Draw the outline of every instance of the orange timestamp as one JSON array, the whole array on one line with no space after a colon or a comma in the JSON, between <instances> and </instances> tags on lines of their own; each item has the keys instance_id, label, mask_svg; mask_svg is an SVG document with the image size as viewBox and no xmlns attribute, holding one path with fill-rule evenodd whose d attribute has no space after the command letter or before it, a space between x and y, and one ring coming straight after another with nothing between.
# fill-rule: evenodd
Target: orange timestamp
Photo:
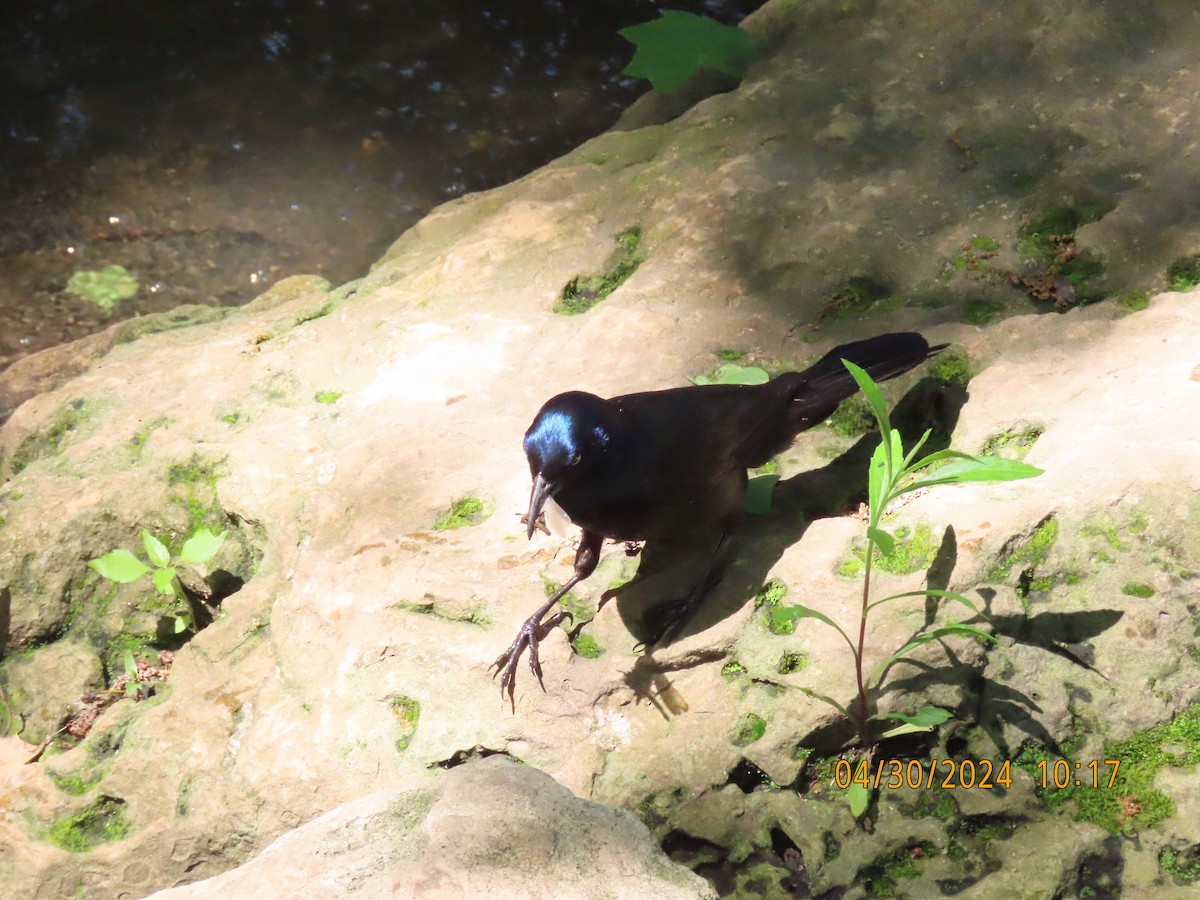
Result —
<instances>
[{"instance_id":1,"label":"orange timestamp","mask_svg":"<svg viewBox=\"0 0 1200 900\"><path fill-rule=\"evenodd\" d=\"M872 762L864 758L855 763L839 758L834 769L834 785L839 789L848 789L853 783L869 789L898 789L905 786L910 788L975 789L986 790L999 788L1010 789L1013 782L1011 760L931 759L912 759L906 761L880 758ZM1030 773L1043 789L1064 789L1070 786L1100 788L1111 788L1115 782L1120 761L1116 759L1094 760L1084 763L1059 759L1054 761L1040 760Z\"/></svg>"}]
</instances>

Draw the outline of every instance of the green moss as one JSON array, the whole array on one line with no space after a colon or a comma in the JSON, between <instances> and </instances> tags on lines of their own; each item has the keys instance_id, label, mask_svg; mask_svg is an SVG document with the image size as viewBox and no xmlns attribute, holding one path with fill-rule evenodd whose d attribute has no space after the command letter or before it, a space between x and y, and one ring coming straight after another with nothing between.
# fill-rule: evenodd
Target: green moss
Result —
<instances>
[{"instance_id":1,"label":"green moss","mask_svg":"<svg viewBox=\"0 0 1200 900\"><path fill-rule=\"evenodd\" d=\"M176 818L183 818L189 815L191 811L191 802L192 784L190 780L186 778L181 781L178 790L175 811Z\"/></svg>"},{"instance_id":2,"label":"green moss","mask_svg":"<svg viewBox=\"0 0 1200 900\"><path fill-rule=\"evenodd\" d=\"M152 433L157 429L165 426L173 421L171 417L159 417L138 430L131 439L130 444L134 461L139 459L146 443Z\"/></svg>"},{"instance_id":3,"label":"green moss","mask_svg":"<svg viewBox=\"0 0 1200 900\"><path fill-rule=\"evenodd\" d=\"M327 316L337 308L338 304L337 300L333 299L328 299L320 304L302 312L297 315L294 320L294 326L299 326L308 322Z\"/></svg>"},{"instance_id":4,"label":"green moss","mask_svg":"<svg viewBox=\"0 0 1200 900\"><path fill-rule=\"evenodd\" d=\"M1006 580L1014 570L1033 570L1044 562L1057 538L1059 527L1057 520L1051 516L1045 520L1029 535L1018 541L993 567L985 577L986 582L1001 582Z\"/></svg>"},{"instance_id":5,"label":"green moss","mask_svg":"<svg viewBox=\"0 0 1200 900\"><path fill-rule=\"evenodd\" d=\"M103 771L98 768L89 768L85 771L66 773L59 772L48 766L45 771L49 778L59 790L70 796L80 796L91 790L103 778Z\"/></svg>"},{"instance_id":6,"label":"green moss","mask_svg":"<svg viewBox=\"0 0 1200 900\"><path fill-rule=\"evenodd\" d=\"M1200 254L1193 254L1178 258L1170 263L1167 270L1167 280L1172 291L1185 291L1190 290L1200 284Z\"/></svg>"},{"instance_id":7,"label":"green moss","mask_svg":"<svg viewBox=\"0 0 1200 900\"><path fill-rule=\"evenodd\" d=\"M234 311L234 307L191 306L168 312L139 316L122 323L115 337L115 342L121 344L133 342L147 335L170 331L221 320Z\"/></svg>"},{"instance_id":8,"label":"green moss","mask_svg":"<svg viewBox=\"0 0 1200 900\"><path fill-rule=\"evenodd\" d=\"M1163 871L1186 883L1190 883L1200 879L1200 854L1194 846L1182 851L1168 846L1161 848L1158 857L1158 862Z\"/></svg>"},{"instance_id":9,"label":"green moss","mask_svg":"<svg viewBox=\"0 0 1200 900\"><path fill-rule=\"evenodd\" d=\"M777 665L777 671L781 674L791 674L802 671L808 667L810 660L807 654L796 652L789 652L782 655Z\"/></svg>"},{"instance_id":10,"label":"green moss","mask_svg":"<svg viewBox=\"0 0 1200 900\"><path fill-rule=\"evenodd\" d=\"M875 427L876 423L869 404L865 397L857 393L842 402L826 422L828 428L841 437L850 438L857 437L870 431Z\"/></svg>"},{"instance_id":11,"label":"green moss","mask_svg":"<svg viewBox=\"0 0 1200 900\"><path fill-rule=\"evenodd\" d=\"M861 315L877 303L893 294L891 287L883 282L869 276L853 276L828 295L825 299L818 318L822 320L829 319L838 319Z\"/></svg>"},{"instance_id":12,"label":"green moss","mask_svg":"<svg viewBox=\"0 0 1200 900\"><path fill-rule=\"evenodd\" d=\"M780 579L772 579L760 589L755 600L755 608L764 610L768 630L773 634L782 635L788 635L794 633L796 626L795 619L785 615L779 603L787 594L787 586Z\"/></svg>"},{"instance_id":13,"label":"green moss","mask_svg":"<svg viewBox=\"0 0 1200 900\"><path fill-rule=\"evenodd\" d=\"M1120 539L1118 527L1109 517L1093 520L1084 524L1081 531L1084 536L1102 539L1108 547L1114 550L1123 550L1127 549ZM1107 561L1112 561L1111 556Z\"/></svg>"},{"instance_id":14,"label":"green moss","mask_svg":"<svg viewBox=\"0 0 1200 900\"><path fill-rule=\"evenodd\" d=\"M1069 205L1059 205L1032 217L1017 228L1018 251L1038 263L1049 266L1054 265L1060 261L1059 249L1064 239L1072 236L1083 225L1097 221L1115 207L1115 202L1105 197Z\"/></svg>"},{"instance_id":15,"label":"green moss","mask_svg":"<svg viewBox=\"0 0 1200 900\"><path fill-rule=\"evenodd\" d=\"M589 659L593 659L597 658L603 654L604 650L592 636L587 634L579 634L571 642L575 653L582 657Z\"/></svg>"},{"instance_id":16,"label":"green moss","mask_svg":"<svg viewBox=\"0 0 1200 900\"><path fill-rule=\"evenodd\" d=\"M999 318L1004 311L1004 305L998 301L979 298L966 301L962 308L962 318L967 323L980 326L989 324Z\"/></svg>"},{"instance_id":17,"label":"green moss","mask_svg":"<svg viewBox=\"0 0 1200 900\"><path fill-rule=\"evenodd\" d=\"M976 275L984 273L989 269L986 260L1000 249L1000 242L988 236L974 236L969 243L963 247L957 255L945 261L942 266L939 276L944 280L948 280L961 273Z\"/></svg>"},{"instance_id":18,"label":"green moss","mask_svg":"<svg viewBox=\"0 0 1200 900\"><path fill-rule=\"evenodd\" d=\"M932 362L929 367L929 375L939 381L946 384L967 384L970 380L974 373L974 368L969 358L963 351L942 351Z\"/></svg>"},{"instance_id":19,"label":"green moss","mask_svg":"<svg viewBox=\"0 0 1200 900\"><path fill-rule=\"evenodd\" d=\"M970 242L971 249L978 252L991 253L998 252L1000 248L1000 242L996 239L986 235L977 235L972 238Z\"/></svg>"},{"instance_id":20,"label":"green moss","mask_svg":"<svg viewBox=\"0 0 1200 900\"><path fill-rule=\"evenodd\" d=\"M887 573L901 575L928 568L932 563L940 546L940 538L935 533L931 524L922 522L914 526L902 525L896 528L893 533L895 541L891 552L887 554L876 553L873 564L875 568ZM837 568L837 573L845 577L858 577L865 570L866 548L865 541L857 541Z\"/></svg>"},{"instance_id":21,"label":"green moss","mask_svg":"<svg viewBox=\"0 0 1200 900\"><path fill-rule=\"evenodd\" d=\"M1098 787L1077 791L1077 818L1099 825L1113 832L1131 833L1157 824L1175 814L1175 803L1153 785L1157 773L1166 765L1188 767L1200 762L1200 704L1193 704L1173 720L1137 733L1127 740L1106 744L1103 759L1119 761L1110 789L1105 776ZM1107 776L1112 770L1106 766L1100 769Z\"/></svg>"},{"instance_id":22,"label":"green moss","mask_svg":"<svg viewBox=\"0 0 1200 900\"><path fill-rule=\"evenodd\" d=\"M980 455L1002 456L1006 458L1020 460L1024 458L1028 451L1042 434L1044 430L1041 426L1030 423L1025 423L1003 432L994 434L986 439L980 449Z\"/></svg>"},{"instance_id":23,"label":"green moss","mask_svg":"<svg viewBox=\"0 0 1200 900\"><path fill-rule=\"evenodd\" d=\"M15 475L36 460L59 453L70 435L87 416L86 402L81 398L77 398L59 408L52 423L46 430L32 434L24 439L14 452L10 462L11 473Z\"/></svg>"},{"instance_id":24,"label":"green moss","mask_svg":"<svg viewBox=\"0 0 1200 900\"><path fill-rule=\"evenodd\" d=\"M466 496L455 501L449 508L434 524L434 530L449 530L478 525L487 519L495 509L483 500L472 496Z\"/></svg>"},{"instance_id":25,"label":"green moss","mask_svg":"<svg viewBox=\"0 0 1200 900\"><path fill-rule=\"evenodd\" d=\"M485 607L472 607L465 609L457 608L452 604L440 602L433 594L427 594L419 601L405 600L399 601L395 604L396 608L409 612L432 616L449 621L468 623L481 626L490 625L491 619Z\"/></svg>"},{"instance_id":26,"label":"green moss","mask_svg":"<svg viewBox=\"0 0 1200 900\"><path fill-rule=\"evenodd\" d=\"M571 590L558 601L559 608L571 617L571 621L577 624L589 622L595 617L597 611L596 607L583 599L575 590ZM562 584L544 575L542 577L543 587L547 600L561 589Z\"/></svg>"},{"instance_id":27,"label":"green moss","mask_svg":"<svg viewBox=\"0 0 1200 900\"><path fill-rule=\"evenodd\" d=\"M220 421L224 422L232 427L237 428L243 427L249 423L251 417L247 414L236 410L220 416Z\"/></svg>"},{"instance_id":28,"label":"green moss","mask_svg":"<svg viewBox=\"0 0 1200 900\"><path fill-rule=\"evenodd\" d=\"M764 718L754 713L747 713L740 718L731 741L735 746L744 747L759 740L765 735L767 724Z\"/></svg>"},{"instance_id":29,"label":"green moss","mask_svg":"<svg viewBox=\"0 0 1200 900\"><path fill-rule=\"evenodd\" d=\"M399 695L391 697L389 704L392 712L398 723L398 734L395 741L396 749L402 752L407 750L417 730L421 708L420 704L417 700L404 696Z\"/></svg>"},{"instance_id":30,"label":"green moss","mask_svg":"<svg viewBox=\"0 0 1200 900\"><path fill-rule=\"evenodd\" d=\"M315 400L319 403L331 405L335 403L344 395L344 391L320 391L315 394Z\"/></svg>"},{"instance_id":31,"label":"green moss","mask_svg":"<svg viewBox=\"0 0 1200 900\"><path fill-rule=\"evenodd\" d=\"M130 825L123 801L105 795L82 811L63 817L52 823L43 836L46 841L65 850L78 853L87 852L102 844L121 840L129 833Z\"/></svg>"},{"instance_id":32,"label":"green moss","mask_svg":"<svg viewBox=\"0 0 1200 900\"><path fill-rule=\"evenodd\" d=\"M609 296L627 280L646 258L641 244L642 236L640 228L634 226L616 236L617 250L606 266L604 274L584 275L577 276L567 283L552 310L561 315L577 315L585 312Z\"/></svg>"},{"instance_id":33,"label":"green moss","mask_svg":"<svg viewBox=\"0 0 1200 900\"><path fill-rule=\"evenodd\" d=\"M1149 598L1155 595L1155 589L1149 585L1142 583L1135 583L1131 582L1122 586L1122 594L1143 598Z\"/></svg>"},{"instance_id":34,"label":"green moss","mask_svg":"<svg viewBox=\"0 0 1200 900\"><path fill-rule=\"evenodd\" d=\"M739 361L746 356L746 351L731 349L718 349L714 351L718 359L728 362L735 362Z\"/></svg>"},{"instance_id":35,"label":"green moss","mask_svg":"<svg viewBox=\"0 0 1200 900\"><path fill-rule=\"evenodd\" d=\"M1118 297L1118 302L1127 309L1132 312L1141 311L1149 307L1150 300L1148 292L1144 291L1135 291Z\"/></svg>"},{"instance_id":36,"label":"green moss","mask_svg":"<svg viewBox=\"0 0 1200 900\"><path fill-rule=\"evenodd\" d=\"M925 858L936 855L936 847L930 842L925 841L901 847L877 857L860 871L858 877L867 895L873 897L892 897L900 894L900 880L917 878L920 873L918 862Z\"/></svg>"},{"instance_id":37,"label":"green moss","mask_svg":"<svg viewBox=\"0 0 1200 900\"><path fill-rule=\"evenodd\" d=\"M774 458L763 465L758 467L752 471L754 475L778 474L780 470L780 465L778 459Z\"/></svg>"},{"instance_id":38,"label":"green moss","mask_svg":"<svg viewBox=\"0 0 1200 900\"><path fill-rule=\"evenodd\" d=\"M746 673L746 667L735 660L731 660L722 666L721 673L722 676L728 678L735 678Z\"/></svg>"}]
</instances>

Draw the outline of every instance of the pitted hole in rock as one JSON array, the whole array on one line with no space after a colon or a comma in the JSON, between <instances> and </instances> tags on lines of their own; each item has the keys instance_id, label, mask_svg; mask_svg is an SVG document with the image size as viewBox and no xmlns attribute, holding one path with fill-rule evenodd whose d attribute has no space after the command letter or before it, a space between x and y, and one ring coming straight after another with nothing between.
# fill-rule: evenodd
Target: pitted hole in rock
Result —
<instances>
[{"instance_id":1,"label":"pitted hole in rock","mask_svg":"<svg viewBox=\"0 0 1200 900\"><path fill-rule=\"evenodd\" d=\"M777 787L772 779L764 772L748 760L743 757L729 773L726 783L737 786L744 793L752 793L757 790Z\"/></svg>"},{"instance_id":2,"label":"pitted hole in rock","mask_svg":"<svg viewBox=\"0 0 1200 900\"><path fill-rule=\"evenodd\" d=\"M457 751L448 758L430 763L426 768L435 768L450 769L471 761L497 755L503 755L519 763L524 762L506 751L495 750L478 745L473 748Z\"/></svg>"},{"instance_id":3,"label":"pitted hole in rock","mask_svg":"<svg viewBox=\"0 0 1200 900\"><path fill-rule=\"evenodd\" d=\"M695 837L681 830L675 829L668 832L661 842L662 849L671 860L687 867L711 881L710 873L720 873L725 871L729 853L728 849L704 839ZM724 877L729 877L727 872Z\"/></svg>"}]
</instances>

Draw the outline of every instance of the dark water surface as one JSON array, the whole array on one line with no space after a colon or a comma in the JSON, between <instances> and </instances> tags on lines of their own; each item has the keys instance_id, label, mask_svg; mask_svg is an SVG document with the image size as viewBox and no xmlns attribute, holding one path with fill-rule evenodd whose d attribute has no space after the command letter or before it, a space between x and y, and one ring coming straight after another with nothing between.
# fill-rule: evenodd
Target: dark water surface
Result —
<instances>
[{"instance_id":1,"label":"dark water surface","mask_svg":"<svg viewBox=\"0 0 1200 900\"><path fill-rule=\"evenodd\" d=\"M243 304L286 275L313 272L338 283L357 277L411 224L444 200L511 181L605 129L648 84L619 75L634 51L617 29L658 17L664 4L645 1L510 0L419 2L342 2L338 0L261 0L198 2L74 0L35 4L0 21L0 316L0 369L28 353L85 335L118 319L193 303ZM72 273L117 264L137 277L139 291L109 314L65 289ZM735 23L760 2L675 0L667 5Z\"/></svg>"}]
</instances>

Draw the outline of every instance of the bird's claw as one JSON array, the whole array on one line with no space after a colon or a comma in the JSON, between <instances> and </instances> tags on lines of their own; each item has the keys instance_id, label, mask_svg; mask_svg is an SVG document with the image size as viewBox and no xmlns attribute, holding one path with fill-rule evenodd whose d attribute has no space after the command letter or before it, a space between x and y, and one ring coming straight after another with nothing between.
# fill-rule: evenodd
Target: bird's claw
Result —
<instances>
[{"instance_id":1,"label":"bird's claw","mask_svg":"<svg viewBox=\"0 0 1200 900\"><path fill-rule=\"evenodd\" d=\"M496 669L492 676L500 675L500 690L502 699L506 694L515 713L515 673L521 656L528 648L530 669L545 693L545 688L538 650L540 642L565 619L574 619L569 612L559 611L544 621L540 621L538 616L532 616L523 624L516 638L507 650L499 656L489 669Z\"/></svg>"}]
</instances>

